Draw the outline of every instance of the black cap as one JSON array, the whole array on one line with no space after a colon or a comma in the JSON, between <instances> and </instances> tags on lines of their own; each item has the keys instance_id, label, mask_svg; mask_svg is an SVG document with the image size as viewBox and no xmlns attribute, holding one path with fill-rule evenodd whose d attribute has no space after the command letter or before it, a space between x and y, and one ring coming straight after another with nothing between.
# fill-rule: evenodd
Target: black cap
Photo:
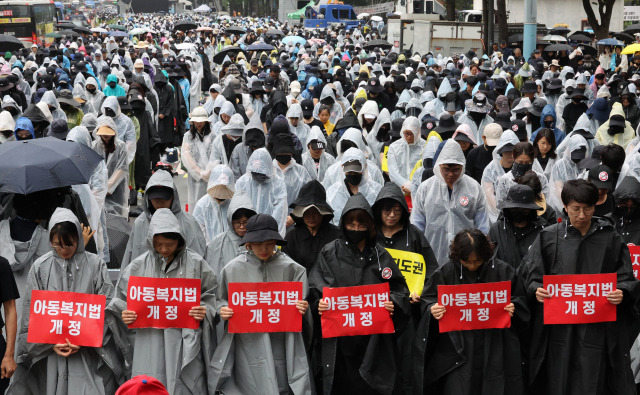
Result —
<instances>
[{"instance_id":1,"label":"black cap","mask_svg":"<svg viewBox=\"0 0 640 395\"><path fill-rule=\"evenodd\" d=\"M526 122L520 119L516 119L512 121L509 127L516 135L521 142L528 141L528 135L526 127Z\"/></svg>"},{"instance_id":2,"label":"black cap","mask_svg":"<svg viewBox=\"0 0 640 395\"><path fill-rule=\"evenodd\" d=\"M275 240L277 245L283 246L287 244L280 234L277 222L273 217L267 214L256 214L249 219L246 228L247 230L245 235L241 241L241 246L247 243L259 243L271 240Z\"/></svg>"},{"instance_id":3,"label":"black cap","mask_svg":"<svg viewBox=\"0 0 640 395\"><path fill-rule=\"evenodd\" d=\"M500 210L511 208L517 208L537 210L542 210L544 209L535 203L535 193L533 189L527 185L520 184L516 184L511 187L507 193L506 199L499 203L496 207Z\"/></svg>"},{"instance_id":4,"label":"black cap","mask_svg":"<svg viewBox=\"0 0 640 395\"><path fill-rule=\"evenodd\" d=\"M588 177L591 182L599 189L604 189L613 190L612 172L608 166L601 164L594 167L589 170Z\"/></svg>"},{"instance_id":5,"label":"black cap","mask_svg":"<svg viewBox=\"0 0 640 395\"><path fill-rule=\"evenodd\" d=\"M301 106L304 118L309 118L313 116L314 105L312 100L308 99L304 99L303 101L302 99Z\"/></svg>"},{"instance_id":6,"label":"black cap","mask_svg":"<svg viewBox=\"0 0 640 395\"><path fill-rule=\"evenodd\" d=\"M378 78L370 78L368 81L366 87L365 85L365 90L366 90L373 93L381 93L384 89L380 82Z\"/></svg>"},{"instance_id":7,"label":"black cap","mask_svg":"<svg viewBox=\"0 0 640 395\"><path fill-rule=\"evenodd\" d=\"M273 78L269 76L267 77L266 77L264 81L264 85L265 89L270 88L268 89L273 89L275 82Z\"/></svg>"}]
</instances>

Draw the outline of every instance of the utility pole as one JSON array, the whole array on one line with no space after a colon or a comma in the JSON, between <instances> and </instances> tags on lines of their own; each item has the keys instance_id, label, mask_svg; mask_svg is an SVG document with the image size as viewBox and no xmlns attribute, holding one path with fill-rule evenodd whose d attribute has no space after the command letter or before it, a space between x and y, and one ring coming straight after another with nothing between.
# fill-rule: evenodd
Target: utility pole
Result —
<instances>
[{"instance_id":1,"label":"utility pole","mask_svg":"<svg viewBox=\"0 0 640 395\"><path fill-rule=\"evenodd\" d=\"M536 47L537 31L537 0L524 0L525 8L525 19L523 33L523 51L522 56L527 60Z\"/></svg>"}]
</instances>

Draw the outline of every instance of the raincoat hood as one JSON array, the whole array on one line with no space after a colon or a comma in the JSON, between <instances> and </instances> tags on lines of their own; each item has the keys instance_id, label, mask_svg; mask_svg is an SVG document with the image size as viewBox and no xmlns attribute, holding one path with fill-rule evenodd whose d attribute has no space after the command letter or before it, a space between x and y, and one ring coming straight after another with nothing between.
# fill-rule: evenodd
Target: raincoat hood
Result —
<instances>
[{"instance_id":1,"label":"raincoat hood","mask_svg":"<svg viewBox=\"0 0 640 395\"><path fill-rule=\"evenodd\" d=\"M86 146L91 147L92 140L89 132L86 127L82 126L78 126L71 129L67 135L66 141L72 141L80 143Z\"/></svg>"},{"instance_id":2,"label":"raincoat hood","mask_svg":"<svg viewBox=\"0 0 640 395\"><path fill-rule=\"evenodd\" d=\"M616 201L619 201L627 199L633 199L636 203L640 202L640 182L633 176L626 176L620 183L616 188L613 194Z\"/></svg>"},{"instance_id":3,"label":"raincoat hood","mask_svg":"<svg viewBox=\"0 0 640 395\"><path fill-rule=\"evenodd\" d=\"M327 85L326 84L321 93L320 100L321 103L325 98L330 97L334 100L334 104L337 103L337 100L333 90L330 86Z\"/></svg>"},{"instance_id":4,"label":"raincoat hood","mask_svg":"<svg viewBox=\"0 0 640 395\"><path fill-rule=\"evenodd\" d=\"M78 240L76 252L74 256L85 252L82 230L80 223L76 216L69 209L63 208L56 208L55 212L54 212L49 221L48 229L49 234L55 225L64 222L69 222L73 224L76 228ZM52 250L54 254L54 257L58 257L57 253L52 246Z\"/></svg>"},{"instance_id":5,"label":"raincoat hood","mask_svg":"<svg viewBox=\"0 0 640 395\"><path fill-rule=\"evenodd\" d=\"M57 109L59 108L59 104L57 100L53 91L48 91L43 94L43 95L40 101L45 103L49 106L53 107Z\"/></svg>"},{"instance_id":6,"label":"raincoat hood","mask_svg":"<svg viewBox=\"0 0 640 395\"><path fill-rule=\"evenodd\" d=\"M492 152L492 156L494 160L499 161L502 159L498 153L502 147L510 144L514 146L520 142L518 138L515 133L510 129L503 132L496 147Z\"/></svg>"},{"instance_id":7,"label":"raincoat hood","mask_svg":"<svg viewBox=\"0 0 640 395\"><path fill-rule=\"evenodd\" d=\"M255 216L256 212L249 196L245 193L239 192L233 196L229 204L227 212L227 217L229 228L232 232L233 230L232 219L234 214L240 209L244 209L252 211Z\"/></svg>"},{"instance_id":8,"label":"raincoat hood","mask_svg":"<svg viewBox=\"0 0 640 395\"><path fill-rule=\"evenodd\" d=\"M164 170L158 170L150 177L148 181L146 191L153 187L162 187L171 188L174 192L173 201L171 207L171 211L175 214L181 213L182 209L181 208L178 191L173 181L171 174ZM143 209L148 216L149 217L153 216L150 210L151 206L152 208L150 200L146 197L143 202Z\"/></svg>"},{"instance_id":9,"label":"raincoat hood","mask_svg":"<svg viewBox=\"0 0 640 395\"><path fill-rule=\"evenodd\" d=\"M94 77L89 77L86 81L85 85L85 89L87 85L93 85L95 88L96 86L96 92L99 86L99 85Z\"/></svg>"},{"instance_id":10,"label":"raincoat hood","mask_svg":"<svg viewBox=\"0 0 640 395\"><path fill-rule=\"evenodd\" d=\"M432 159L434 158L441 140L436 136L431 136L427 141L423 151L422 157L423 161L425 159Z\"/></svg>"},{"instance_id":11,"label":"raincoat hood","mask_svg":"<svg viewBox=\"0 0 640 395\"><path fill-rule=\"evenodd\" d=\"M16 123L15 122L11 114L7 111L3 111L1 112L0 113L0 131L9 130L15 130Z\"/></svg>"},{"instance_id":12,"label":"raincoat hood","mask_svg":"<svg viewBox=\"0 0 640 395\"><path fill-rule=\"evenodd\" d=\"M590 133L591 126L591 122L587 114L583 113L578 119L573 129L573 131L580 130L589 131Z\"/></svg>"},{"instance_id":13,"label":"raincoat hood","mask_svg":"<svg viewBox=\"0 0 640 395\"><path fill-rule=\"evenodd\" d=\"M289 108L286 114L286 118L296 118L303 119L303 114L301 106L299 103L293 103Z\"/></svg>"},{"instance_id":14,"label":"raincoat hood","mask_svg":"<svg viewBox=\"0 0 640 395\"><path fill-rule=\"evenodd\" d=\"M167 209L160 209L155 212L151 218L149 225L147 242L148 242L149 251L155 251L153 244L153 237L156 235L166 233L178 233L185 241L185 236L178 220L171 210Z\"/></svg>"},{"instance_id":15,"label":"raincoat hood","mask_svg":"<svg viewBox=\"0 0 640 395\"><path fill-rule=\"evenodd\" d=\"M250 157L247 166L246 170L249 175L253 172L259 173L268 176L269 178L268 182L273 178L274 174L274 170L271 156L266 148L261 148L254 151Z\"/></svg>"},{"instance_id":16,"label":"raincoat hood","mask_svg":"<svg viewBox=\"0 0 640 395\"><path fill-rule=\"evenodd\" d=\"M557 119L555 110L553 105L549 104L546 104L541 113L540 120L540 126L544 128L545 127L544 120L549 115L553 117L553 121L552 128L555 128Z\"/></svg>"},{"instance_id":17,"label":"raincoat hood","mask_svg":"<svg viewBox=\"0 0 640 395\"><path fill-rule=\"evenodd\" d=\"M450 83L448 78L444 78L438 90L437 95L438 93L438 98L443 98L447 94L451 92L453 92L453 90Z\"/></svg>"},{"instance_id":18,"label":"raincoat hood","mask_svg":"<svg viewBox=\"0 0 640 395\"><path fill-rule=\"evenodd\" d=\"M391 199L400 204L403 210L402 223L403 221L403 227L406 227L409 223L409 217L410 213L406 199L400 187L396 184L392 182L387 182L380 191L377 196L374 204L372 210L375 214L376 223L380 222L379 221L378 216L381 212L382 208L382 201L385 199Z\"/></svg>"},{"instance_id":19,"label":"raincoat hood","mask_svg":"<svg viewBox=\"0 0 640 395\"><path fill-rule=\"evenodd\" d=\"M362 132L355 128L348 128L344 133L338 143L337 150L338 154L337 159L341 158L343 154L341 146L341 140L347 140L355 143L358 148L364 153L365 157L368 156L369 152L362 137Z\"/></svg>"},{"instance_id":20,"label":"raincoat hood","mask_svg":"<svg viewBox=\"0 0 640 395\"><path fill-rule=\"evenodd\" d=\"M362 193L357 193L349 198L346 203L343 210L339 223L339 228L344 231L344 219L347 214L351 211L359 209L364 210L371 218L373 221L374 217L373 212L371 207L366 199Z\"/></svg>"},{"instance_id":21,"label":"raincoat hood","mask_svg":"<svg viewBox=\"0 0 640 395\"><path fill-rule=\"evenodd\" d=\"M421 136L420 130L421 127L420 122L417 117L411 116L406 118L402 125L401 133L401 137L408 145L413 146L420 146L424 144L424 141ZM408 130L414 135L414 140L412 144L407 143L404 132Z\"/></svg>"},{"instance_id":22,"label":"raincoat hood","mask_svg":"<svg viewBox=\"0 0 640 395\"><path fill-rule=\"evenodd\" d=\"M33 138L35 139L35 133L32 121L25 117L20 117L15 124L14 135L18 140L17 131L20 130L28 130Z\"/></svg>"},{"instance_id":23,"label":"raincoat hood","mask_svg":"<svg viewBox=\"0 0 640 395\"><path fill-rule=\"evenodd\" d=\"M364 127L364 115L372 115L377 118L380 115L377 103L372 100L367 100L363 105L358 115L358 121L361 127Z\"/></svg>"},{"instance_id":24,"label":"raincoat hood","mask_svg":"<svg viewBox=\"0 0 640 395\"><path fill-rule=\"evenodd\" d=\"M214 188L218 186L223 186L228 188L231 192L235 193L235 180L233 172L228 166L222 165L217 165L212 169L207 186L207 192L209 192Z\"/></svg>"},{"instance_id":25,"label":"raincoat hood","mask_svg":"<svg viewBox=\"0 0 640 395\"><path fill-rule=\"evenodd\" d=\"M236 113L234 105L230 102L225 100L224 104L222 104L220 112L220 115L224 114L229 116L230 117L234 115Z\"/></svg>"},{"instance_id":26,"label":"raincoat hood","mask_svg":"<svg viewBox=\"0 0 640 395\"><path fill-rule=\"evenodd\" d=\"M120 107L116 96L111 96L107 97L106 97L101 107L101 110L102 114L105 114L105 109L108 108L112 110L116 115L117 118L121 113ZM113 129L117 132L117 127Z\"/></svg>"},{"instance_id":27,"label":"raincoat hood","mask_svg":"<svg viewBox=\"0 0 640 395\"><path fill-rule=\"evenodd\" d=\"M326 147L327 143L326 139L320 128L317 126L313 126L310 130L309 135L308 133L307 138L305 144L308 145L314 140L318 140L318 141L323 143Z\"/></svg>"},{"instance_id":28,"label":"raincoat hood","mask_svg":"<svg viewBox=\"0 0 640 395\"><path fill-rule=\"evenodd\" d=\"M575 134L569 137L569 141L566 149L564 153L564 158L568 160L570 163L574 163L571 160L571 153L584 147L587 150L588 146L586 139L582 136L578 134Z\"/></svg>"},{"instance_id":29,"label":"raincoat hood","mask_svg":"<svg viewBox=\"0 0 640 395\"><path fill-rule=\"evenodd\" d=\"M460 146L455 140L449 139L444 144L439 154L435 164L433 168L439 168L440 165L445 164L454 164L463 166L461 176L456 182L457 184L464 175L466 164L466 160L463 152ZM442 176L441 171L434 171L434 175L441 181L444 182L444 178Z\"/></svg>"}]
</instances>

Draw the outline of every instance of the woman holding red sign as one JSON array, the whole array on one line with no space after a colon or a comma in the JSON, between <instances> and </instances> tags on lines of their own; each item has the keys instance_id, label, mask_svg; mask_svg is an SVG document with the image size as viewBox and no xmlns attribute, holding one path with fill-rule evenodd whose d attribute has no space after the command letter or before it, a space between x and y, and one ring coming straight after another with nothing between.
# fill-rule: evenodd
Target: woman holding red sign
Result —
<instances>
[{"instance_id":1,"label":"woman holding red sign","mask_svg":"<svg viewBox=\"0 0 640 395\"><path fill-rule=\"evenodd\" d=\"M376 239L377 233L372 209L363 195L359 193L348 199L343 210L339 226L343 236L327 244L321 251L309 275L310 291L309 299L313 312L322 315L330 306L322 299L324 287L348 287L373 284L388 283L390 290L390 299L384 302L384 307L391 313L396 334L382 334L334 337L321 339L321 355L313 359L320 360L323 373L323 391L325 395L334 394L391 394L399 380L396 335L402 331L409 317L409 291L404 277L390 254Z\"/></svg>"},{"instance_id":2,"label":"woman holding red sign","mask_svg":"<svg viewBox=\"0 0 640 395\"><path fill-rule=\"evenodd\" d=\"M149 224L147 251L132 261L122 272L118 281L113 299L107 308L121 316L125 325L132 325L138 318L137 312L126 309L129 292L129 282L131 277L191 279L200 279L200 305L192 307L189 311L189 316L200 322L199 329L190 329L177 323L176 327L158 329L150 327L138 328L129 332L131 346L132 360L128 361L131 365L132 376L145 375L151 376L163 383L171 395L199 395L208 393L207 367L215 347L215 294L218 280L209 265L200 255L188 248L180 223L171 210L163 208L156 210ZM169 314L168 309L162 309L161 313L164 317ZM156 288L150 287L152 295ZM160 291L156 297L160 301Z\"/></svg>"},{"instance_id":3,"label":"woman holding red sign","mask_svg":"<svg viewBox=\"0 0 640 395\"><path fill-rule=\"evenodd\" d=\"M432 393L444 395L501 394L525 394L520 341L518 332L526 327L530 315L525 303L523 285L517 278L514 268L495 257L496 253L487 236L477 229L467 229L457 233L450 247L449 261L437 270L428 282L421 297L425 313L418 329L415 376L414 381L414 393ZM499 309L504 309L511 318L510 326L505 329L459 329L443 332L440 322L447 314L452 315L439 300L439 285L460 285L504 282L511 282L511 298ZM484 299L473 300L473 293L457 295L456 305L470 311L469 317L464 317L469 324L494 316L485 310ZM461 322L459 314L455 313L455 323ZM491 300L499 302L495 292Z\"/></svg>"},{"instance_id":4,"label":"woman holding red sign","mask_svg":"<svg viewBox=\"0 0 640 395\"><path fill-rule=\"evenodd\" d=\"M73 344L73 337L59 344L28 343L30 311L32 291L38 290L74 292L88 294L104 295L108 304L113 292L113 286L108 274L106 264L96 255L85 251L85 246L92 234L84 231L76 216L69 209L57 208L49 222L49 238L52 250L36 261L30 271L22 305L23 315L17 342L17 369L8 393L20 395L31 394L35 395L46 394L114 394L117 388L125 379L124 359L121 352L126 346L116 334L122 334L122 329L116 316L105 315L104 332L102 336L102 347L86 347ZM52 318L65 317L64 306L49 304L49 316L54 308L57 312ZM78 324L77 330L81 333L82 327Z\"/></svg>"}]
</instances>

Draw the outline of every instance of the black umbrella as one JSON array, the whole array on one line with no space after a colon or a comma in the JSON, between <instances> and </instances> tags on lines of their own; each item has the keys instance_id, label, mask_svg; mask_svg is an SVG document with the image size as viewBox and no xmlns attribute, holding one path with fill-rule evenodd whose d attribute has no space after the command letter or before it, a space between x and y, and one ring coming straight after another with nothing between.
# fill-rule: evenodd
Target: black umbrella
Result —
<instances>
[{"instance_id":1,"label":"black umbrella","mask_svg":"<svg viewBox=\"0 0 640 395\"><path fill-rule=\"evenodd\" d=\"M66 29L65 30L61 30L57 32L62 35L69 36L78 37L79 35L80 34L72 30Z\"/></svg>"},{"instance_id":2,"label":"black umbrella","mask_svg":"<svg viewBox=\"0 0 640 395\"><path fill-rule=\"evenodd\" d=\"M624 30L625 33L630 34L640 33L640 24L636 23L638 24L634 24L630 25L626 28Z\"/></svg>"},{"instance_id":3,"label":"black umbrella","mask_svg":"<svg viewBox=\"0 0 640 395\"><path fill-rule=\"evenodd\" d=\"M634 37L627 33L623 32L621 32L613 34L614 37L620 40L625 42L627 44L633 43L635 41Z\"/></svg>"},{"instance_id":4,"label":"black umbrella","mask_svg":"<svg viewBox=\"0 0 640 395\"><path fill-rule=\"evenodd\" d=\"M6 142L0 146L0 192L27 194L38 191L72 185L88 183L96 166L103 158L89 147L76 142L69 142L50 137L33 140Z\"/></svg>"},{"instance_id":5,"label":"black umbrella","mask_svg":"<svg viewBox=\"0 0 640 395\"><path fill-rule=\"evenodd\" d=\"M572 34L580 34L591 38L591 40L594 36L594 34L593 32L581 31L576 31Z\"/></svg>"},{"instance_id":6,"label":"black umbrella","mask_svg":"<svg viewBox=\"0 0 640 395\"><path fill-rule=\"evenodd\" d=\"M221 64L223 63L225 57L228 55L236 54L240 52L244 52L240 47L232 46L228 46L224 48L221 51L214 55L214 63Z\"/></svg>"},{"instance_id":7,"label":"black umbrella","mask_svg":"<svg viewBox=\"0 0 640 395\"><path fill-rule=\"evenodd\" d=\"M82 26L74 26L70 29L76 32L81 33L92 34L92 32L89 28Z\"/></svg>"},{"instance_id":8,"label":"black umbrella","mask_svg":"<svg viewBox=\"0 0 640 395\"><path fill-rule=\"evenodd\" d=\"M363 49L372 49L376 47L378 47L384 50L386 50L390 49L393 45L390 43L384 40L372 40L367 42L363 45Z\"/></svg>"},{"instance_id":9,"label":"black umbrella","mask_svg":"<svg viewBox=\"0 0 640 395\"><path fill-rule=\"evenodd\" d=\"M509 36L507 41L510 42L518 43L523 41L523 34L515 34L510 36Z\"/></svg>"},{"instance_id":10,"label":"black umbrella","mask_svg":"<svg viewBox=\"0 0 640 395\"><path fill-rule=\"evenodd\" d=\"M260 43L256 43L251 45L246 48L247 51L271 51L275 49L276 48L272 45L261 42Z\"/></svg>"},{"instance_id":11,"label":"black umbrella","mask_svg":"<svg viewBox=\"0 0 640 395\"><path fill-rule=\"evenodd\" d=\"M54 25L56 28L61 29L70 29L76 26L76 25L70 22L66 21L62 21Z\"/></svg>"},{"instance_id":12,"label":"black umbrella","mask_svg":"<svg viewBox=\"0 0 640 395\"><path fill-rule=\"evenodd\" d=\"M183 31L187 31L196 29L198 27L197 24L191 21L183 20L184 21L180 21L174 25L173 30L174 31L180 30Z\"/></svg>"},{"instance_id":13,"label":"black umbrella","mask_svg":"<svg viewBox=\"0 0 640 395\"><path fill-rule=\"evenodd\" d=\"M566 27L560 26L559 27L555 27L550 30L548 34L560 34L560 35L569 33L571 30Z\"/></svg>"},{"instance_id":14,"label":"black umbrella","mask_svg":"<svg viewBox=\"0 0 640 395\"><path fill-rule=\"evenodd\" d=\"M575 33L567 37L570 40L574 41L578 41L591 42L591 38L582 34L579 34Z\"/></svg>"},{"instance_id":15,"label":"black umbrella","mask_svg":"<svg viewBox=\"0 0 640 395\"><path fill-rule=\"evenodd\" d=\"M546 46L544 49L545 52L569 51L573 51L573 47L567 44L553 44Z\"/></svg>"},{"instance_id":16,"label":"black umbrella","mask_svg":"<svg viewBox=\"0 0 640 395\"><path fill-rule=\"evenodd\" d=\"M0 36L0 52L14 51L19 49L24 48L24 44L20 40L14 36L4 34Z\"/></svg>"},{"instance_id":17,"label":"black umbrella","mask_svg":"<svg viewBox=\"0 0 640 395\"><path fill-rule=\"evenodd\" d=\"M109 241L109 249L110 261L108 265L108 269L120 269L121 265L132 228L128 221L128 219L121 216L106 213L106 221L107 233Z\"/></svg>"},{"instance_id":18,"label":"black umbrella","mask_svg":"<svg viewBox=\"0 0 640 395\"><path fill-rule=\"evenodd\" d=\"M285 34L281 31L283 30L275 29L268 29L265 34L268 36L277 36L284 37Z\"/></svg>"},{"instance_id":19,"label":"black umbrella","mask_svg":"<svg viewBox=\"0 0 640 395\"><path fill-rule=\"evenodd\" d=\"M236 26L230 26L232 27L225 28L224 32L226 33L235 34L241 35L245 33L245 30L240 27Z\"/></svg>"},{"instance_id":20,"label":"black umbrella","mask_svg":"<svg viewBox=\"0 0 640 395\"><path fill-rule=\"evenodd\" d=\"M588 45L580 45L582 48L583 55L587 55L588 54L594 57L597 57L597 50L595 47Z\"/></svg>"}]
</instances>

